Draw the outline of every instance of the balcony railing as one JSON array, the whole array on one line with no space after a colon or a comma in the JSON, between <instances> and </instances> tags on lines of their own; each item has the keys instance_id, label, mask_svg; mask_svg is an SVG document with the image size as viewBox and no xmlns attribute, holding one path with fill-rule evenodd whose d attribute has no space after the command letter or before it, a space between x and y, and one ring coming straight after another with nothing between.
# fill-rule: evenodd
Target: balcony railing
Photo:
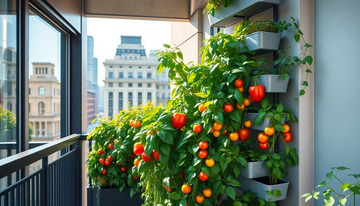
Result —
<instances>
[{"instance_id":1,"label":"balcony railing","mask_svg":"<svg viewBox=\"0 0 360 206\"><path fill-rule=\"evenodd\" d=\"M0 179L6 177L10 178L15 171L18 175L20 171L22 177L18 178L16 183L10 185L0 192L0 205L7 205L12 206L17 205L21 206L36 205L44 206L51 205L70 206L81 205L81 164L81 156L80 135L75 134L40 146L39 145L29 144L37 147L33 148L21 153L10 156L0 160ZM26 170L28 166L40 160L42 161L42 167L30 175L26 176ZM7 150L9 155L16 146L15 143L0 143L0 150ZM52 154L58 152L62 154L59 158L48 164L48 157Z\"/></svg>"}]
</instances>

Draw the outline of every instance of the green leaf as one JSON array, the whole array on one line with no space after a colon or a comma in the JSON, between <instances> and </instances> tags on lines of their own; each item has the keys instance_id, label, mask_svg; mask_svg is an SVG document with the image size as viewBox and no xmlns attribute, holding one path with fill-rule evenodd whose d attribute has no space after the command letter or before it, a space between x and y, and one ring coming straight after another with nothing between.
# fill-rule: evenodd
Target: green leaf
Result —
<instances>
[{"instance_id":1,"label":"green leaf","mask_svg":"<svg viewBox=\"0 0 360 206\"><path fill-rule=\"evenodd\" d=\"M211 66L210 67L210 73L214 72L214 71L219 65L219 63L216 64Z\"/></svg>"},{"instance_id":2,"label":"green leaf","mask_svg":"<svg viewBox=\"0 0 360 206\"><path fill-rule=\"evenodd\" d=\"M346 191L350 185L349 183L346 183L342 184L343 185L339 188L345 191L343 192L345 192ZM346 189L346 190L345 190L345 189Z\"/></svg>"},{"instance_id":3,"label":"green leaf","mask_svg":"<svg viewBox=\"0 0 360 206\"><path fill-rule=\"evenodd\" d=\"M229 182L230 187L231 186L236 187L238 187L242 185L235 179L231 179Z\"/></svg>"},{"instance_id":4,"label":"green leaf","mask_svg":"<svg viewBox=\"0 0 360 206\"><path fill-rule=\"evenodd\" d=\"M242 122L241 121L241 116L239 112L236 111L238 110L233 110L235 111L231 112L229 116L230 118L231 119L238 123Z\"/></svg>"},{"instance_id":5,"label":"green leaf","mask_svg":"<svg viewBox=\"0 0 360 206\"><path fill-rule=\"evenodd\" d=\"M295 34L294 37L295 41L298 42L300 38L300 35L299 34Z\"/></svg>"},{"instance_id":6,"label":"green leaf","mask_svg":"<svg viewBox=\"0 0 360 206\"><path fill-rule=\"evenodd\" d=\"M301 88L300 93L301 96L305 94L305 90L302 89Z\"/></svg>"},{"instance_id":7,"label":"green leaf","mask_svg":"<svg viewBox=\"0 0 360 206\"><path fill-rule=\"evenodd\" d=\"M282 103L279 103L276 109L277 112L282 113L284 109L284 107Z\"/></svg>"},{"instance_id":8,"label":"green leaf","mask_svg":"<svg viewBox=\"0 0 360 206\"><path fill-rule=\"evenodd\" d=\"M272 192L275 197L281 197L281 195L282 195L280 190L275 190Z\"/></svg>"},{"instance_id":9,"label":"green leaf","mask_svg":"<svg viewBox=\"0 0 360 206\"><path fill-rule=\"evenodd\" d=\"M289 154L291 150L289 146L286 146L285 151L286 149L286 154Z\"/></svg>"},{"instance_id":10,"label":"green leaf","mask_svg":"<svg viewBox=\"0 0 360 206\"><path fill-rule=\"evenodd\" d=\"M187 76L187 82L190 83L195 79L196 75L197 74L193 72L191 73Z\"/></svg>"},{"instance_id":11,"label":"green leaf","mask_svg":"<svg viewBox=\"0 0 360 206\"><path fill-rule=\"evenodd\" d=\"M194 178L196 177L196 173L194 172L190 172L187 178L189 182Z\"/></svg>"},{"instance_id":12,"label":"green leaf","mask_svg":"<svg viewBox=\"0 0 360 206\"><path fill-rule=\"evenodd\" d=\"M205 98L208 97L209 93L199 92L197 93L195 93L195 95L201 97L201 98Z\"/></svg>"},{"instance_id":13,"label":"green leaf","mask_svg":"<svg viewBox=\"0 0 360 206\"><path fill-rule=\"evenodd\" d=\"M170 156L168 155L163 154L165 153L160 152L160 164L164 166L167 164L170 158Z\"/></svg>"},{"instance_id":14,"label":"green leaf","mask_svg":"<svg viewBox=\"0 0 360 206\"><path fill-rule=\"evenodd\" d=\"M302 60L306 61L310 66L313 62L313 60L312 56L309 55L307 56Z\"/></svg>"},{"instance_id":15,"label":"green leaf","mask_svg":"<svg viewBox=\"0 0 360 206\"><path fill-rule=\"evenodd\" d=\"M227 164L226 160L224 153L222 156L221 154L220 160L220 164L222 171L225 171L228 166L228 162Z\"/></svg>"},{"instance_id":16,"label":"green leaf","mask_svg":"<svg viewBox=\"0 0 360 206\"><path fill-rule=\"evenodd\" d=\"M275 130L278 131L283 131L286 129L280 124L276 124L274 127Z\"/></svg>"},{"instance_id":17,"label":"green leaf","mask_svg":"<svg viewBox=\"0 0 360 206\"><path fill-rule=\"evenodd\" d=\"M339 199L340 204L344 206L346 205L347 199L348 198L342 198L344 199Z\"/></svg>"},{"instance_id":18,"label":"green leaf","mask_svg":"<svg viewBox=\"0 0 360 206\"><path fill-rule=\"evenodd\" d=\"M141 174L143 172L148 169L149 165L149 164L143 161L140 161L138 168L138 172Z\"/></svg>"},{"instance_id":19,"label":"green leaf","mask_svg":"<svg viewBox=\"0 0 360 206\"><path fill-rule=\"evenodd\" d=\"M254 119L254 125L258 125L262 124L265 118L266 114L263 110L260 109Z\"/></svg>"},{"instance_id":20,"label":"green leaf","mask_svg":"<svg viewBox=\"0 0 360 206\"><path fill-rule=\"evenodd\" d=\"M223 115L219 110L216 114L216 116L214 113L214 119L215 121L220 123L223 124Z\"/></svg>"},{"instance_id":21,"label":"green leaf","mask_svg":"<svg viewBox=\"0 0 360 206\"><path fill-rule=\"evenodd\" d=\"M179 203L180 206L186 206L187 202L187 201L184 197Z\"/></svg>"},{"instance_id":22,"label":"green leaf","mask_svg":"<svg viewBox=\"0 0 360 206\"><path fill-rule=\"evenodd\" d=\"M271 170L272 164L269 160L266 164L266 168L269 170L270 168Z\"/></svg>"},{"instance_id":23,"label":"green leaf","mask_svg":"<svg viewBox=\"0 0 360 206\"><path fill-rule=\"evenodd\" d=\"M229 197L233 199L234 200L235 200L236 194L235 189L232 187L227 187L226 190L227 195L229 195Z\"/></svg>"},{"instance_id":24,"label":"green leaf","mask_svg":"<svg viewBox=\"0 0 360 206\"><path fill-rule=\"evenodd\" d=\"M299 164L298 163L298 157L296 153L297 152L291 151L290 154L291 157L294 161L295 165Z\"/></svg>"},{"instance_id":25,"label":"green leaf","mask_svg":"<svg viewBox=\"0 0 360 206\"><path fill-rule=\"evenodd\" d=\"M210 176L210 171L208 167L206 166L205 166L201 168L201 171L204 173L208 176Z\"/></svg>"},{"instance_id":26,"label":"green leaf","mask_svg":"<svg viewBox=\"0 0 360 206\"><path fill-rule=\"evenodd\" d=\"M174 143L172 135L168 132L165 132L167 131L161 129L161 131L160 129L157 135L165 142L165 143L173 145Z\"/></svg>"},{"instance_id":27,"label":"green leaf","mask_svg":"<svg viewBox=\"0 0 360 206\"><path fill-rule=\"evenodd\" d=\"M243 206L243 204L241 202L237 201L233 203L233 206Z\"/></svg>"},{"instance_id":28,"label":"green leaf","mask_svg":"<svg viewBox=\"0 0 360 206\"><path fill-rule=\"evenodd\" d=\"M278 153L274 153L272 156L273 159L280 160L281 158L281 157Z\"/></svg>"},{"instance_id":29,"label":"green leaf","mask_svg":"<svg viewBox=\"0 0 360 206\"><path fill-rule=\"evenodd\" d=\"M178 51L177 54L179 58L183 60L183 56L182 52Z\"/></svg>"},{"instance_id":30,"label":"green leaf","mask_svg":"<svg viewBox=\"0 0 360 206\"><path fill-rule=\"evenodd\" d=\"M237 89L235 89L234 94L235 99L236 99L240 106L243 104L243 96L241 92Z\"/></svg>"},{"instance_id":31,"label":"green leaf","mask_svg":"<svg viewBox=\"0 0 360 206\"><path fill-rule=\"evenodd\" d=\"M175 192L172 192L169 196L169 198L174 200L178 200L182 199L182 197L179 193Z\"/></svg>"},{"instance_id":32,"label":"green leaf","mask_svg":"<svg viewBox=\"0 0 360 206\"><path fill-rule=\"evenodd\" d=\"M270 105L269 101L266 97L263 97L262 101L261 99L261 106L264 110L265 109Z\"/></svg>"},{"instance_id":33,"label":"green leaf","mask_svg":"<svg viewBox=\"0 0 360 206\"><path fill-rule=\"evenodd\" d=\"M348 189L357 195L360 195L360 187L358 186L353 186Z\"/></svg>"}]
</instances>

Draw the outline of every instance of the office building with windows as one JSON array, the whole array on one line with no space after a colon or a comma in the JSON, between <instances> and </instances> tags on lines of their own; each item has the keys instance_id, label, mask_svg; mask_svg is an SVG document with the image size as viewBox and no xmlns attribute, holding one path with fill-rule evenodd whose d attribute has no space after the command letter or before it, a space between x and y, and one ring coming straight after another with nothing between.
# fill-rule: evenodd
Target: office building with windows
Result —
<instances>
[{"instance_id":1,"label":"office building with windows","mask_svg":"<svg viewBox=\"0 0 360 206\"><path fill-rule=\"evenodd\" d=\"M104 116L112 116L120 110L126 109L130 106L137 106L150 100L157 105L164 103L170 99L170 88L167 68L159 75L157 71L158 62L155 56L155 51L150 51L149 57L146 55L145 48L141 43L141 36L121 36L121 45L118 45L114 59L107 59L103 62L105 69L104 92Z\"/></svg>"}]
</instances>

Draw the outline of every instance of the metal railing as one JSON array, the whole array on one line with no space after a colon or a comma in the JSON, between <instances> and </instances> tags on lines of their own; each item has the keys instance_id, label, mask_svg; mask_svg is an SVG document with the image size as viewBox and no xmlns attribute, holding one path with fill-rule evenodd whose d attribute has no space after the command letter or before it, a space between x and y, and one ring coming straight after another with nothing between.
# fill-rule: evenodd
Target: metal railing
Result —
<instances>
[{"instance_id":1,"label":"metal railing","mask_svg":"<svg viewBox=\"0 0 360 206\"><path fill-rule=\"evenodd\" d=\"M42 161L42 167L30 175L24 177L18 178L17 182L0 191L0 205L5 205L12 206L16 205L23 206L39 206L57 205L76 206L81 205L81 147L80 145L81 135L75 134L64 138L33 148L21 153L10 156L0 160L0 179L7 176L9 178L11 174L20 170L24 170L31 164L40 160ZM61 152L61 156L53 162L48 163L48 157L57 152ZM15 148L15 144L9 144L6 149L11 150ZM5 148L5 144L1 144L1 148Z\"/></svg>"}]
</instances>

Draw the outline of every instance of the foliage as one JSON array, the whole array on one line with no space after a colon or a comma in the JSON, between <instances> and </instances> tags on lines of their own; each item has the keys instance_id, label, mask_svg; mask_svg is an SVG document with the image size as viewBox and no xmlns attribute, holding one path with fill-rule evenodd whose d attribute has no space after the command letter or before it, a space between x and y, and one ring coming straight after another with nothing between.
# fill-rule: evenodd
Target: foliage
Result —
<instances>
[{"instance_id":1,"label":"foliage","mask_svg":"<svg viewBox=\"0 0 360 206\"><path fill-rule=\"evenodd\" d=\"M208 13L213 16L215 16L215 11L218 7L222 5L226 8L231 6L232 2L232 0L207 0L207 4L204 10L204 13Z\"/></svg>"},{"instance_id":2,"label":"foliage","mask_svg":"<svg viewBox=\"0 0 360 206\"><path fill-rule=\"evenodd\" d=\"M324 197L323 202L324 206L331 206L337 204L346 205L347 199L353 197L353 205L356 205L355 199L356 201L356 195L360 195L360 174L348 174L353 177L357 180L353 184L344 182L337 176L338 172L341 171L350 170L350 168L345 167L332 167L330 172L325 175L328 181L324 181L319 184L316 188L323 187L329 188L321 193L321 195L319 191L313 191L312 194L307 193L301 196L305 198L305 202L306 202L313 198L317 200L321 197ZM341 184L339 189L343 192L336 191L330 184L335 181Z\"/></svg>"}]
</instances>

